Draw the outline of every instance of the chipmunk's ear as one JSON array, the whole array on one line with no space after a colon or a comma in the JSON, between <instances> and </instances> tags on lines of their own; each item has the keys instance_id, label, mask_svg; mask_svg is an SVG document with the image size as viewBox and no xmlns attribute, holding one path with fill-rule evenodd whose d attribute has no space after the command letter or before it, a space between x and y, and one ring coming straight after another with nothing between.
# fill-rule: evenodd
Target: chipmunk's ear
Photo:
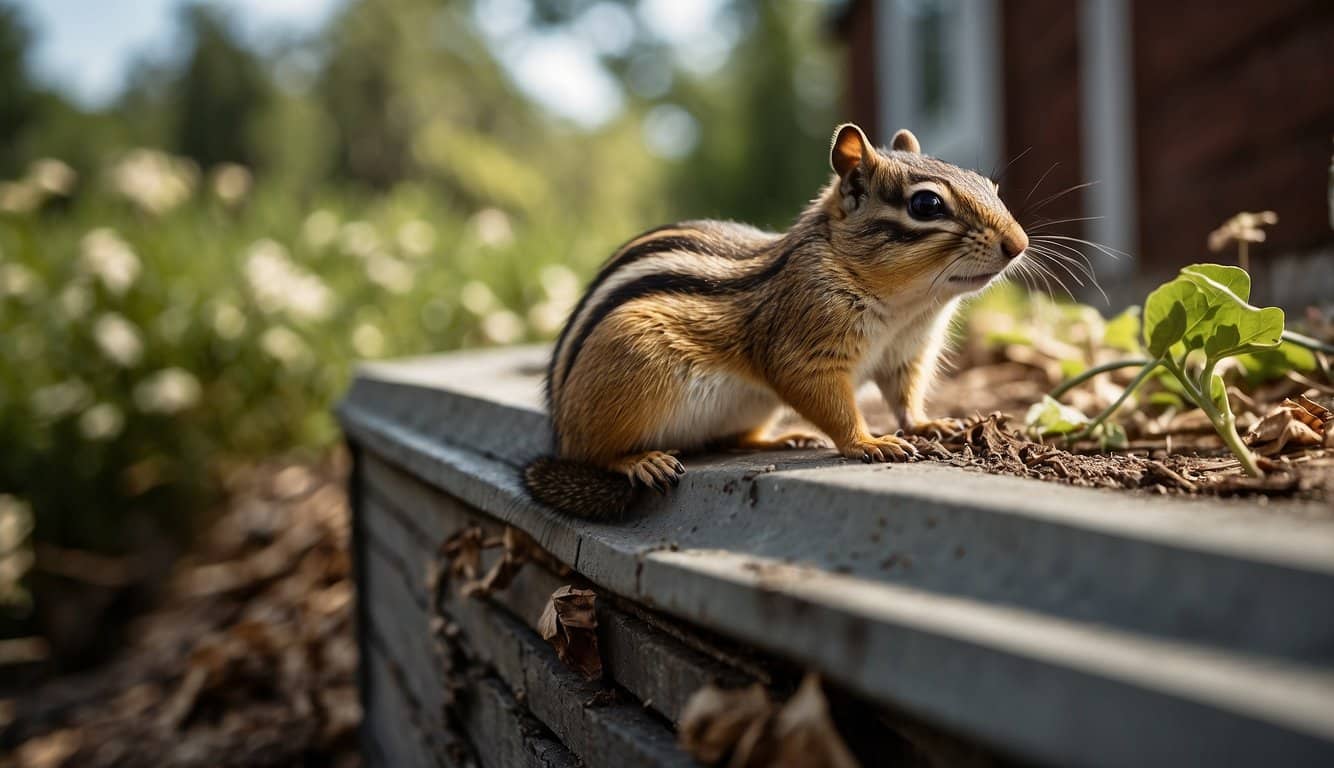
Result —
<instances>
[{"instance_id":1,"label":"chipmunk's ear","mask_svg":"<svg viewBox=\"0 0 1334 768\"><path fill-rule=\"evenodd\" d=\"M846 179L863 159L867 159L874 150L861 129L856 124L846 123L836 129L832 143L830 161L832 169L842 178Z\"/></svg>"},{"instance_id":2,"label":"chipmunk's ear","mask_svg":"<svg viewBox=\"0 0 1334 768\"><path fill-rule=\"evenodd\" d=\"M907 152L917 154L921 152L920 144L916 136L909 129L900 129L894 136L891 143L891 148L894 150Z\"/></svg>"}]
</instances>

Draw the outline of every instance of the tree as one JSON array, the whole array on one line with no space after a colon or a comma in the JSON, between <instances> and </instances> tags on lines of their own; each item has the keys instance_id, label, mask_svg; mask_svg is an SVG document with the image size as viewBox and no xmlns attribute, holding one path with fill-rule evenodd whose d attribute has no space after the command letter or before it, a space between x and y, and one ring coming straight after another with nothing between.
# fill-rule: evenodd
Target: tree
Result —
<instances>
[{"instance_id":1,"label":"tree","mask_svg":"<svg viewBox=\"0 0 1334 768\"><path fill-rule=\"evenodd\" d=\"M234 29L215 6L199 3L187 6L182 12L182 23L192 47L186 64L171 90L171 109L174 113L174 145L176 150L192 158L203 167L229 161L253 166L259 158L253 142L256 119L261 116L272 98L272 87L267 70L260 58L240 41Z\"/></svg>"},{"instance_id":2,"label":"tree","mask_svg":"<svg viewBox=\"0 0 1334 768\"><path fill-rule=\"evenodd\" d=\"M31 31L18 9L6 3L0 3L0 99L0 175L11 177L21 172L27 160L22 156L21 139L38 118L41 110L40 94L31 81L26 62L26 57L32 41Z\"/></svg>"}]
</instances>

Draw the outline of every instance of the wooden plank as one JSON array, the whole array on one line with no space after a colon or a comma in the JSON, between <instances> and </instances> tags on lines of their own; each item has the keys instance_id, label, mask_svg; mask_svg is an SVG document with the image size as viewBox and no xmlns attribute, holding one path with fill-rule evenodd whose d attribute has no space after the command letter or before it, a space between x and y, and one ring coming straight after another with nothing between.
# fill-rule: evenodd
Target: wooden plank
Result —
<instances>
[{"instance_id":1,"label":"wooden plank","mask_svg":"<svg viewBox=\"0 0 1334 768\"><path fill-rule=\"evenodd\" d=\"M641 620L614 608L605 594L599 605L599 636L606 675L670 721L677 722L685 702L694 691L712 681L738 687L760 679L768 682L768 675L756 674L755 665L743 670L720 661L728 655L701 638L695 640L692 647ZM488 516L472 510L372 456L368 457L365 473L371 505L376 509L375 531L403 521L407 512L415 519L436 521L443 536L467 525L479 525L490 535L499 535L502 527ZM530 563L521 570L510 587L490 597L535 631L552 591L565 585L584 583L577 577L562 577ZM402 535L387 533L401 542L407 541ZM680 623L683 633L693 632L689 626ZM399 507L398 511L389 515L387 507ZM382 504L381 499L394 499Z\"/></svg>"},{"instance_id":2,"label":"wooden plank","mask_svg":"<svg viewBox=\"0 0 1334 768\"><path fill-rule=\"evenodd\" d=\"M579 760L518 702L504 684L494 677L486 677L464 690L461 709L471 742L475 745L478 760L484 768L508 768L522 766L529 768L579 768Z\"/></svg>"},{"instance_id":3,"label":"wooden plank","mask_svg":"<svg viewBox=\"0 0 1334 768\"><path fill-rule=\"evenodd\" d=\"M677 748L669 724L648 714L640 704L622 699L602 703L608 689L597 683L589 682L564 666L550 646L522 623L485 602L452 596L446 599L445 612L461 628L467 647L492 666L511 689L523 692L524 705L587 766L613 768L628 766L690 766L694 762Z\"/></svg>"},{"instance_id":4,"label":"wooden plank","mask_svg":"<svg viewBox=\"0 0 1334 768\"><path fill-rule=\"evenodd\" d=\"M444 703L445 673L435 651L428 617L424 609L409 597L402 575L378 550L378 545L372 543L368 549L367 568L368 586L361 589L360 596L367 601L370 619L376 635L380 638L383 648L400 667L411 672L407 677L407 683L415 699L422 708L438 717L442 714Z\"/></svg>"},{"instance_id":5,"label":"wooden plank","mask_svg":"<svg viewBox=\"0 0 1334 768\"><path fill-rule=\"evenodd\" d=\"M819 453L698 457L682 485L666 498L648 498L621 524L601 525L561 518L527 499L517 468L543 445L530 436L544 433L538 377L516 373L542 360L540 349L368 367L339 412L347 429L362 445L448 495L522 529L605 591L816 670L859 695L1036 761L1063 763L1173 765L1192 758L1230 760L1279 756L1288 764L1321 764L1334 755L1334 617L1326 609L1334 597L1334 524L1326 511L1295 503L1196 502L1101 492L978 474L925 464L862 468ZM511 644L519 675L532 655Z\"/></svg>"},{"instance_id":6,"label":"wooden plank","mask_svg":"<svg viewBox=\"0 0 1334 768\"><path fill-rule=\"evenodd\" d=\"M367 665L369 680L367 719L374 748L373 755L383 755L385 768L429 768L449 765L443 753L433 742L430 723L424 719L417 703L401 682L406 673L398 669L396 663L375 638L368 645L369 653L361 662Z\"/></svg>"}]
</instances>

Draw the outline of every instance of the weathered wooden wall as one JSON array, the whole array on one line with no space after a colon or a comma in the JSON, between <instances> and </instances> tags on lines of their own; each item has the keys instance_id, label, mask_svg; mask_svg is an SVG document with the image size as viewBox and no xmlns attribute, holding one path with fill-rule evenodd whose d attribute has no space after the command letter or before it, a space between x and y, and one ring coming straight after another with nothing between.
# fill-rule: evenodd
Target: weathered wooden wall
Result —
<instances>
[{"instance_id":1,"label":"weathered wooden wall","mask_svg":"<svg viewBox=\"0 0 1334 768\"><path fill-rule=\"evenodd\" d=\"M864 765L1023 761L1047 765L1330 764L1334 750L1334 517L1306 503L1191 502L1053 485L926 464L866 466L819 451L692 457L689 473L669 496L644 498L627 521L598 525L559 516L535 504L521 488L519 468L544 448L539 371L548 350L530 347L367 365L339 410L356 458L353 485L368 749L375 765L562 765L681 765L686 761L672 734L688 696L709 680L762 683L782 699L807 670L823 675L839 729ZM442 543L470 524L494 533L507 525L531 538L548 557L523 567L513 584L486 597L461 597L452 581L441 587ZM564 584L596 592L605 679L591 684L562 663L533 630L549 595Z\"/></svg>"}]
</instances>

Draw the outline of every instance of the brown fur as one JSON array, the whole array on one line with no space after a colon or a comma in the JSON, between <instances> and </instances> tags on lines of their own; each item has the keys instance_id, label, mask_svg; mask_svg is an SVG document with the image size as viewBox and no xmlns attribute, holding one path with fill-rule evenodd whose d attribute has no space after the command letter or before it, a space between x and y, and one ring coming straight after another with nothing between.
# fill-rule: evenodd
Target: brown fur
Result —
<instances>
[{"instance_id":1,"label":"brown fur","mask_svg":"<svg viewBox=\"0 0 1334 768\"><path fill-rule=\"evenodd\" d=\"M811 436L764 437L776 407L785 403L818 427L843 455L875 462L908 458L912 445L897 435L872 436L855 402L854 391L862 380L875 380L905 429L948 431L952 423L928 420L921 406L943 344L944 327L959 297L978 288L1028 244L1026 237L999 199L991 180L917 153L917 140L905 131L895 136L893 150L875 150L854 125L838 130L830 154L836 175L785 235L774 235L732 222L684 222L641 235L620 248L604 268L570 320L554 352L547 388L558 457L607 470L598 483L619 475L634 483L663 490L685 471L669 451L697 449L723 440L739 446L768 448L812 444ZM546 463L528 485L536 497L572 514L606 516L607 510L587 510L568 502L572 484L554 479L554 464ZM939 195L950 215L933 221L910 213L909 197L924 191Z\"/></svg>"}]
</instances>

